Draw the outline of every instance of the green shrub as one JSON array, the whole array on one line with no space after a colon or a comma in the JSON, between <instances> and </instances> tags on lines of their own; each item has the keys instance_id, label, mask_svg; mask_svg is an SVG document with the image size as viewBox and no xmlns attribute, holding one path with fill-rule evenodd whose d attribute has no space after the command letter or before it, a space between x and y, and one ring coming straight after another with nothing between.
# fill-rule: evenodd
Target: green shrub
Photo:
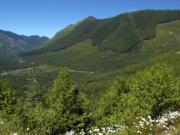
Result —
<instances>
[{"instance_id":1,"label":"green shrub","mask_svg":"<svg viewBox=\"0 0 180 135\"><path fill-rule=\"evenodd\" d=\"M79 91L76 87L75 83L70 79L70 74L69 70L65 69L63 69L60 73L55 81L54 80L53 88L49 90L48 94L47 99L50 109L54 110L55 112L55 117L53 121L53 125L51 134L54 134L65 133L65 132L73 129L73 130L77 131L83 128L85 129L90 123L90 119L91 115L89 108L89 102L85 96L81 93Z\"/></svg>"},{"instance_id":2,"label":"green shrub","mask_svg":"<svg viewBox=\"0 0 180 135\"><path fill-rule=\"evenodd\" d=\"M179 79L175 78L173 74L172 69L169 69L165 64L159 64L140 72L126 80L124 84L120 83L118 85L116 83L111 87L115 89L110 89L102 98L102 103L100 102L101 115L105 117L100 117L100 123L106 123L104 124L113 123L120 123L130 125L132 126L136 118L141 116L145 117L149 115L156 117L160 115L164 112L170 110L177 110L180 106L180 94L179 96L180 90ZM119 87L124 86L126 87Z\"/></svg>"},{"instance_id":3,"label":"green shrub","mask_svg":"<svg viewBox=\"0 0 180 135\"><path fill-rule=\"evenodd\" d=\"M13 113L15 109L14 105L16 104L16 100L14 94L10 83L6 80L0 80L0 111L1 111L0 113L4 115L0 117L2 117L9 118L7 117Z\"/></svg>"},{"instance_id":4,"label":"green shrub","mask_svg":"<svg viewBox=\"0 0 180 135\"><path fill-rule=\"evenodd\" d=\"M91 123L91 113L89 109L89 102L85 96L84 94L80 93L75 84L70 78L70 74L69 70L65 69L62 69L62 70L59 74L56 80L54 81L53 86L47 93L45 97L45 105L43 102L39 102L34 106L29 106L25 107L24 115L22 115L21 119L23 118L27 118L25 122L26 122L24 127L24 132L28 132L25 130L28 129L30 133L37 134L52 134L54 135L63 134L67 131L71 130L80 131L80 129L86 129Z\"/></svg>"}]
</instances>

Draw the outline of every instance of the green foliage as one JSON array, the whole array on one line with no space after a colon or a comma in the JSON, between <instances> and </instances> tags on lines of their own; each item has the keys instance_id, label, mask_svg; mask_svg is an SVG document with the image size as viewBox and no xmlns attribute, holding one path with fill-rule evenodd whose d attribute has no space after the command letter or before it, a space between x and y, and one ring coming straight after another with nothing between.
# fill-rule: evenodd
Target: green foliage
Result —
<instances>
[{"instance_id":1,"label":"green foliage","mask_svg":"<svg viewBox=\"0 0 180 135\"><path fill-rule=\"evenodd\" d=\"M25 100L25 103L29 103L24 105L24 101L21 101L16 105L16 111L14 115L13 117L12 115L13 121L13 122L17 124L19 129L20 133L43 134L52 134L54 135L63 134L67 131L72 130L79 131L82 129L87 129L92 122L91 117L91 112L89 108L89 102L84 94L83 94L77 89L75 84L70 78L70 73L68 69L62 69L58 75L57 79L54 81L53 85L44 96L44 100L42 101L37 100L35 103L34 100L29 100L34 98L29 98L35 95L32 93L28 96L27 97L28 99ZM38 90L34 87L31 87L35 90Z\"/></svg>"},{"instance_id":2,"label":"green foliage","mask_svg":"<svg viewBox=\"0 0 180 135\"><path fill-rule=\"evenodd\" d=\"M135 121L137 117L141 116L145 117L149 115L156 117L165 112L169 110L177 110L180 106L180 94L179 96L180 90L179 79L175 78L171 69L170 69L165 65L164 64L160 65L159 64L140 72L125 81L125 88L121 87L120 91L118 87L118 85L113 85L115 89L111 89L102 97L103 101L106 106L102 106L102 108L100 108L102 112L101 112L105 117L99 122L104 124L111 123L124 123L132 126L133 121ZM126 90L126 92L122 91L122 88ZM106 115L107 111L111 111L107 113L110 115ZM119 84L119 86L123 85ZM100 105L101 107L101 102Z\"/></svg>"},{"instance_id":3,"label":"green foliage","mask_svg":"<svg viewBox=\"0 0 180 135\"><path fill-rule=\"evenodd\" d=\"M169 111L178 110L180 107L180 79L175 77L171 68L164 64L158 64L137 73L137 74L127 78L121 76L116 78L116 79L108 91L104 94L102 96L95 111L90 109L90 104L85 95L79 91L71 77L70 71L67 69L62 69L53 83L52 87L45 93L42 101L38 100L28 100L34 98L34 92L29 95L25 101L18 99L15 104L14 98L10 84L5 81L1 81L1 94L1 98L0 102L2 107L0 111L1 117L6 123L0 130L5 130L7 129L17 131L21 134L41 134L54 135L63 134L67 131L73 130L77 132L81 131L81 129L88 130L92 126L100 126L98 127L114 124L124 124L130 127L123 132L125 134L131 134L134 130L133 124L136 120L136 118L141 116L145 117L149 115L155 117L160 115L165 112ZM33 83L31 89L38 90ZM35 73L33 72L34 76L35 79Z\"/></svg>"},{"instance_id":4,"label":"green foliage","mask_svg":"<svg viewBox=\"0 0 180 135\"><path fill-rule=\"evenodd\" d=\"M165 65L157 65L153 67L148 69L141 73L138 73L134 78L130 79L128 83L130 84L129 87L135 97L139 99L142 104L141 108L146 108L146 112L147 110L151 115L156 116L157 116L161 114L163 110L174 109L176 109L178 107L178 103L180 99L179 94L178 95L180 89L179 80L175 78L171 69L170 69Z\"/></svg>"},{"instance_id":5,"label":"green foliage","mask_svg":"<svg viewBox=\"0 0 180 135\"><path fill-rule=\"evenodd\" d=\"M76 131L81 130L79 129L85 128L90 124L90 120L91 114L89 111L88 104L89 104L87 100L79 91L76 87L74 82L70 79L70 73L67 69L63 69L60 73L57 78L54 82L53 87L48 93L48 102L50 109L55 110L55 119L53 119L53 127L51 135L52 134L56 134L63 133L69 130L73 129Z\"/></svg>"},{"instance_id":6,"label":"green foliage","mask_svg":"<svg viewBox=\"0 0 180 135\"><path fill-rule=\"evenodd\" d=\"M118 102L118 97L120 94L127 93L127 91L124 80L123 81L122 77L117 77L112 86L106 93L102 95L99 101L97 109L95 112L95 117L97 117L97 119L103 119L108 117L112 115L114 111L116 111L117 106ZM100 121L99 125L103 125L104 123L106 124L108 123L107 121L103 122ZM109 122L110 124L112 121Z\"/></svg>"},{"instance_id":7,"label":"green foliage","mask_svg":"<svg viewBox=\"0 0 180 135\"><path fill-rule=\"evenodd\" d=\"M16 100L14 94L12 90L12 88L9 82L5 80L0 80L0 111L2 112L7 116L13 113L14 109L14 104L15 106Z\"/></svg>"}]
</instances>

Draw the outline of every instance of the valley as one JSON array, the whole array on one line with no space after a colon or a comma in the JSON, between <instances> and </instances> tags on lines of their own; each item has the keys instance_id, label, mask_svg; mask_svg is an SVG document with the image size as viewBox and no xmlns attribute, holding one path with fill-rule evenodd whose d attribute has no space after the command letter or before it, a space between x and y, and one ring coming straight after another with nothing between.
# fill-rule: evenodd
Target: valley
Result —
<instances>
[{"instance_id":1,"label":"valley","mask_svg":"<svg viewBox=\"0 0 180 135\"><path fill-rule=\"evenodd\" d=\"M93 135L105 134L114 135L128 135L139 134L137 135L156 134L163 135L167 133L174 135L179 134L180 80L180 10L139 10L141 11L128 12L112 17L103 19L99 19L90 16L74 24L71 24L62 30L58 32L50 39L43 36L29 36L19 35L8 31L0 30L0 93L2 96L0 98L0 118L5 124L0 129L8 133L4 135L9 135L12 131L18 134L22 133L36 135L40 134L45 135L76 135L76 133L82 135L88 134Z\"/></svg>"},{"instance_id":2,"label":"valley","mask_svg":"<svg viewBox=\"0 0 180 135\"><path fill-rule=\"evenodd\" d=\"M160 24L156 26L156 30L155 37L151 39L144 40L143 45L136 51L124 53L120 53L112 50L106 50L102 51L96 46L92 44L93 40L89 39L62 50L49 52L44 54L35 55L29 56L25 56L21 57L25 63L21 64L32 67L31 63L33 63L35 67L41 65L45 65L49 66L38 70L42 70L43 74L48 74L52 73L52 75L58 72L61 68L66 67L71 69L73 78L80 84L82 89L89 93L89 89L94 89L101 93L103 89L107 89L109 85L117 75L122 74L125 76L129 76L144 68L154 64L155 63L165 63L173 67L178 74L179 72L178 68L179 66L178 61L179 58L176 52L179 52L176 50L180 50L180 40L179 42L180 35L179 30L180 32L180 21L172 21L172 22ZM43 80L49 80L47 75L47 78ZM28 72L25 73L28 75Z\"/></svg>"}]
</instances>

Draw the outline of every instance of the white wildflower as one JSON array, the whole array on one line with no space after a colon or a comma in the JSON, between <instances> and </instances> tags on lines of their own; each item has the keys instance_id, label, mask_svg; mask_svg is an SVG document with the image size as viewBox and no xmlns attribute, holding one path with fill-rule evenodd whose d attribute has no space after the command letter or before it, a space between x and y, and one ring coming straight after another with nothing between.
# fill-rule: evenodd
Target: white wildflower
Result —
<instances>
[{"instance_id":1,"label":"white wildflower","mask_svg":"<svg viewBox=\"0 0 180 135\"><path fill-rule=\"evenodd\" d=\"M18 133L16 132L14 133L11 134L13 135L18 135Z\"/></svg>"},{"instance_id":2,"label":"white wildflower","mask_svg":"<svg viewBox=\"0 0 180 135\"><path fill-rule=\"evenodd\" d=\"M65 133L65 135L75 135L75 131L73 130L70 131Z\"/></svg>"}]
</instances>

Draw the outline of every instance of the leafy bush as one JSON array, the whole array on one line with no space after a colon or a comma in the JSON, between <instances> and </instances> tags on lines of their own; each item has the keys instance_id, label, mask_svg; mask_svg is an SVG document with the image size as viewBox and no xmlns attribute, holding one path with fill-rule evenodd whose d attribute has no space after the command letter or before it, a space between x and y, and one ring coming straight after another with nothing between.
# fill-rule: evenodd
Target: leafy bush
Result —
<instances>
[{"instance_id":1,"label":"leafy bush","mask_svg":"<svg viewBox=\"0 0 180 135\"><path fill-rule=\"evenodd\" d=\"M34 105L32 106L25 106L24 113L26 115L21 115L21 119L25 117L26 119L27 120L21 123L25 123L24 130L24 132L27 128L31 131L28 131L35 134L51 134L55 135L58 134L62 134L70 130L80 131L81 128L86 129L91 122L91 114L89 108L89 102L85 96L81 93L80 93L76 87L75 83L70 79L70 74L69 70L65 69L62 69L62 70L59 74L56 80L54 81L53 86L46 94L44 100L46 101L36 103L36 105L35 106L34 101L28 103L30 103Z\"/></svg>"},{"instance_id":2,"label":"leafy bush","mask_svg":"<svg viewBox=\"0 0 180 135\"><path fill-rule=\"evenodd\" d=\"M106 106L102 106L101 110L103 110L101 115L105 116L104 117L100 122L105 124L110 123L124 123L128 125L132 125L133 121L135 121L136 117L140 116L144 116L145 117L149 115L153 116L154 117L158 116L164 112L170 110L177 110L180 106L179 107L180 95L179 97L180 90L179 79L175 78L173 74L172 69L169 69L166 65L162 64L163 65L156 65L143 71L139 72L134 76L133 76L125 81L125 88L127 92L126 93L121 91L121 88L119 92L118 86L114 87L114 90L109 90L102 98L104 103L106 103ZM107 109L114 110L109 113L108 111L108 116L106 115ZM106 97L108 98L103 98Z\"/></svg>"},{"instance_id":3,"label":"leafy bush","mask_svg":"<svg viewBox=\"0 0 180 135\"><path fill-rule=\"evenodd\" d=\"M0 80L0 110L1 112L0 113L3 115L0 117L7 117L14 112L15 108L16 100L14 94L12 90L12 88L10 84L7 80Z\"/></svg>"},{"instance_id":4,"label":"leafy bush","mask_svg":"<svg viewBox=\"0 0 180 135\"><path fill-rule=\"evenodd\" d=\"M70 79L70 74L69 70L65 69L63 69L59 74L56 80L54 81L53 88L48 91L47 102L49 108L55 111L55 118L53 122L52 134L65 133L65 132L73 129L74 130L78 130L84 128L89 124L90 124L90 116L91 114L89 110L89 105L88 107L89 102L85 96L81 93L79 91L76 87L75 83Z\"/></svg>"}]
</instances>

